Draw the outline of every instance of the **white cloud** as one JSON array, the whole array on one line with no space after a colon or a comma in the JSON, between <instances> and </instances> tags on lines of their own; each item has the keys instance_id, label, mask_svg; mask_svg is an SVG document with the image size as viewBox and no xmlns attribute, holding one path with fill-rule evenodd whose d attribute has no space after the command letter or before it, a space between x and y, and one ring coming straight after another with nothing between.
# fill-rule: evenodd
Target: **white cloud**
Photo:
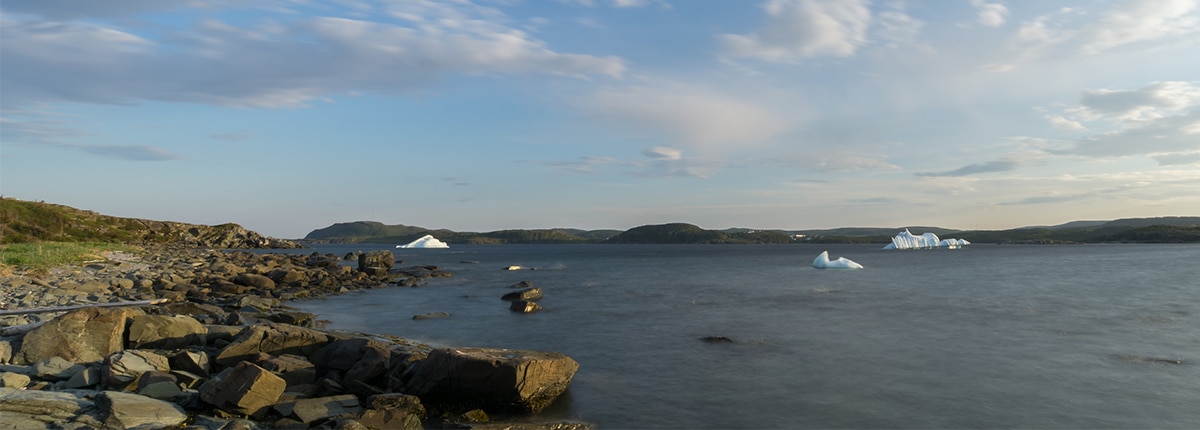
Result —
<instances>
[{"instance_id":1,"label":"white cloud","mask_svg":"<svg viewBox=\"0 0 1200 430\"><path fill-rule=\"evenodd\" d=\"M1001 3L988 3L984 0L971 0L971 4L977 8L978 22L983 25L991 27L999 27L1003 25L1009 12L1006 6Z\"/></svg>"},{"instance_id":2,"label":"white cloud","mask_svg":"<svg viewBox=\"0 0 1200 430\"><path fill-rule=\"evenodd\" d=\"M1156 82L1135 90L1099 89L1083 91L1077 105L1061 107L1058 114L1046 113L1046 118L1057 127L1073 131L1098 130L1095 134L1082 138L1065 148L1047 149L1050 153L1080 155L1094 157L1116 157L1145 154L1157 155L1192 151L1200 148L1200 86L1193 82L1168 81Z\"/></svg>"},{"instance_id":3,"label":"white cloud","mask_svg":"<svg viewBox=\"0 0 1200 430\"><path fill-rule=\"evenodd\" d=\"M1112 118L1121 121L1136 121L1157 119L1178 111L1200 104L1200 87L1190 82L1169 81L1165 82L1156 82L1137 90L1123 90L1101 89L1086 91L1081 97L1080 104L1083 109L1078 114L1085 119Z\"/></svg>"},{"instance_id":4,"label":"white cloud","mask_svg":"<svg viewBox=\"0 0 1200 430\"><path fill-rule=\"evenodd\" d=\"M236 26L218 21L207 21L151 41L120 29L82 22L53 23L4 19L1 37L5 70L2 76L6 108L36 102L132 103L143 100L184 102L253 107L293 107L332 95L367 92L401 93L422 87L449 74L552 74L577 77L622 75L626 66L622 59L555 52L523 32L497 24L475 24L491 15L475 10L446 12L446 19L426 17L423 24L411 27L381 22L325 17L270 21L260 26Z\"/></svg>"},{"instance_id":5,"label":"white cloud","mask_svg":"<svg viewBox=\"0 0 1200 430\"><path fill-rule=\"evenodd\" d=\"M855 55L857 48L867 43L867 31L871 23L872 17L867 0L770 0L762 6L769 17L765 27L748 35L724 34L716 36L722 47L722 54L729 57L745 57L768 61L789 62L811 57L822 56L849 57Z\"/></svg>"},{"instance_id":6,"label":"white cloud","mask_svg":"<svg viewBox=\"0 0 1200 430\"><path fill-rule=\"evenodd\" d=\"M1132 43L1163 38L1169 36L1176 36L1200 30L1200 19L1195 13L1200 2L1196 0L1132 0L1124 3L1105 14L1085 35L1087 41L1083 48L1085 53L1093 53Z\"/></svg>"},{"instance_id":7,"label":"white cloud","mask_svg":"<svg viewBox=\"0 0 1200 430\"><path fill-rule=\"evenodd\" d=\"M1195 164L1200 164L1200 151L1196 152L1166 154L1158 155L1153 157L1161 166Z\"/></svg>"},{"instance_id":8,"label":"white cloud","mask_svg":"<svg viewBox=\"0 0 1200 430\"><path fill-rule=\"evenodd\" d=\"M1200 0L1127 0L1102 13L1091 13L1075 8L1062 8L1054 12L1036 17L1023 23L1012 39L1013 46L1020 51L1025 59L1072 54L1095 54L1142 42L1165 41L1200 32Z\"/></svg>"},{"instance_id":9,"label":"white cloud","mask_svg":"<svg viewBox=\"0 0 1200 430\"><path fill-rule=\"evenodd\" d=\"M598 92L583 102L582 109L604 120L617 123L622 126L649 132L677 146L711 154L762 145L794 126L795 119L782 117L777 110L740 98L736 98L698 88L665 86L657 88L636 87L614 89Z\"/></svg>"}]
</instances>

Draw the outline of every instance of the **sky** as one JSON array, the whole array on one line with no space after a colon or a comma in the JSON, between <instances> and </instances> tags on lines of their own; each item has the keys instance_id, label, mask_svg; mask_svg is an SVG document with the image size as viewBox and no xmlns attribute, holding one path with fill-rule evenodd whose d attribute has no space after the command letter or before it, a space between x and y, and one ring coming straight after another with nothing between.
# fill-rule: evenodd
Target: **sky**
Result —
<instances>
[{"instance_id":1,"label":"sky","mask_svg":"<svg viewBox=\"0 0 1200 430\"><path fill-rule=\"evenodd\" d=\"M0 10L0 195L61 204L115 216L209 224L232 222L270 236L295 239L335 223L364 220L461 231L546 228L625 229L648 224L687 222L711 229L738 227L784 229L922 226L987 230L1133 217L1200 216L1200 0L912 0L444 0L4 0Z\"/></svg>"}]
</instances>

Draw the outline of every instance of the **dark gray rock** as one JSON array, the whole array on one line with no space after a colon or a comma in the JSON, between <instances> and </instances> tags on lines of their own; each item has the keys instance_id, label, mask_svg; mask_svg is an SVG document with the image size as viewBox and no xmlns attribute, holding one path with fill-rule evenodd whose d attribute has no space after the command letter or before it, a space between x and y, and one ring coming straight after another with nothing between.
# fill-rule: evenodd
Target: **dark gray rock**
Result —
<instances>
[{"instance_id":1,"label":"dark gray rock","mask_svg":"<svg viewBox=\"0 0 1200 430\"><path fill-rule=\"evenodd\" d=\"M143 373L154 371L161 371L166 372L170 370L168 359L164 356L145 350L127 350L112 354L104 359L100 370L102 386L110 389L125 390L136 388L132 386Z\"/></svg>"},{"instance_id":2,"label":"dark gray rock","mask_svg":"<svg viewBox=\"0 0 1200 430\"><path fill-rule=\"evenodd\" d=\"M243 361L233 367L227 369L202 385L199 390L203 401L227 412L245 415L258 415L263 412L271 405L276 403L286 388L286 382L280 377L263 368L251 363Z\"/></svg>"},{"instance_id":3,"label":"dark gray rock","mask_svg":"<svg viewBox=\"0 0 1200 430\"><path fill-rule=\"evenodd\" d=\"M334 339L326 333L320 331L288 325L271 323L245 327L216 357L214 362L225 367L243 361L252 360L261 353L276 355L289 354L308 356L324 347Z\"/></svg>"},{"instance_id":4,"label":"dark gray rock","mask_svg":"<svg viewBox=\"0 0 1200 430\"><path fill-rule=\"evenodd\" d=\"M109 308L89 307L68 312L33 330L25 335L19 352L13 361L21 364L34 363L57 355L70 362L81 363L99 361L111 354L124 348L124 338L127 319L131 316L141 314L140 310L128 308Z\"/></svg>"},{"instance_id":5,"label":"dark gray rock","mask_svg":"<svg viewBox=\"0 0 1200 430\"><path fill-rule=\"evenodd\" d=\"M173 349L182 348L191 345L202 345L206 344L207 331L199 321L189 316L183 315L138 315L130 318L128 330L128 348Z\"/></svg>"},{"instance_id":6,"label":"dark gray rock","mask_svg":"<svg viewBox=\"0 0 1200 430\"><path fill-rule=\"evenodd\" d=\"M277 403L273 407L283 418L293 418L305 424L341 416L356 416L363 411L355 395L346 394L346 395L331 396Z\"/></svg>"},{"instance_id":7,"label":"dark gray rock","mask_svg":"<svg viewBox=\"0 0 1200 430\"><path fill-rule=\"evenodd\" d=\"M535 412L545 408L568 387L579 365L576 361L562 354L554 352L485 348L447 348L433 350L414 370L404 392L416 395L426 404L448 404L460 408L479 408L496 411Z\"/></svg>"},{"instance_id":8,"label":"dark gray rock","mask_svg":"<svg viewBox=\"0 0 1200 430\"><path fill-rule=\"evenodd\" d=\"M510 310L514 312L527 313L531 313L539 311L543 309L542 307L535 302L523 300L516 300L511 302L510 306Z\"/></svg>"},{"instance_id":9,"label":"dark gray rock","mask_svg":"<svg viewBox=\"0 0 1200 430\"><path fill-rule=\"evenodd\" d=\"M105 391L96 396L96 405L104 419L104 423L114 428L130 429L134 428L151 429L160 429L178 426L188 419L186 412L179 406L173 403L140 395L114 391Z\"/></svg>"},{"instance_id":10,"label":"dark gray rock","mask_svg":"<svg viewBox=\"0 0 1200 430\"><path fill-rule=\"evenodd\" d=\"M528 288L508 293L503 295L500 299L507 301L519 300L534 301L541 299L543 296L540 288Z\"/></svg>"},{"instance_id":11,"label":"dark gray rock","mask_svg":"<svg viewBox=\"0 0 1200 430\"><path fill-rule=\"evenodd\" d=\"M232 281L236 284L257 288L263 290L273 290L276 286L275 281L266 276L252 273L242 273L234 277Z\"/></svg>"},{"instance_id":12,"label":"dark gray rock","mask_svg":"<svg viewBox=\"0 0 1200 430\"><path fill-rule=\"evenodd\" d=\"M379 250L375 251L369 251L358 256L358 270L365 272L367 268L374 267L382 268L386 271L391 269L395 262L394 254L390 251L384 250Z\"/></svg>"}]
</instances>

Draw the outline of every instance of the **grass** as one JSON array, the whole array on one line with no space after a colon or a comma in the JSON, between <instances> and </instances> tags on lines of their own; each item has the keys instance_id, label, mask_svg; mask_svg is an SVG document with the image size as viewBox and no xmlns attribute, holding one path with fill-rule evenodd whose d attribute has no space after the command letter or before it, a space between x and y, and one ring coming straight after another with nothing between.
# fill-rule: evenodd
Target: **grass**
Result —
<instances>
[{"instance_id":1,"label":"grass","mask_svg":"<svg viewBox=\"0 0 1200 430\"><path fill-rule=\"evenodd\" d=\"M77 264L91 260L102 259L101 253L105 251L115 251L134 252L140 249L136 246L112 243L92 242L35 242L0 245L0 272L7 273L18 267L28 270L41 269Z\"/></svg>"}]
</instances>

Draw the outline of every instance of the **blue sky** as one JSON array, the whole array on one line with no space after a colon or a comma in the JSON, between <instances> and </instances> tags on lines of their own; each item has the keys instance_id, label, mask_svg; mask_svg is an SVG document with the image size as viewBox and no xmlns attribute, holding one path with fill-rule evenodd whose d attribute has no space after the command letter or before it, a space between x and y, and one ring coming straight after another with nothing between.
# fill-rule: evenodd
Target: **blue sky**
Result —
<instances>
[{"instance_id":1,"label":"blue sky","mask_svg":"<svg viewBox=\"0 0 1200 430\"><path fill-rule=\"evenodd\" d=\"M805 228L926 225L966 229L998 229L1090 219L1200 214L1200 0L1038 1L960 0L916 1L818 0L718 1L690 0L330 0L106 0L4 0L0 43L0 192L8 197L64 204L111 215L210 224L233 222L274 237L295 238L337 222L364 220L466 231L560 227L625 229L644 224L690 222L704 227Z\"/></svg>"}]
</instances>

